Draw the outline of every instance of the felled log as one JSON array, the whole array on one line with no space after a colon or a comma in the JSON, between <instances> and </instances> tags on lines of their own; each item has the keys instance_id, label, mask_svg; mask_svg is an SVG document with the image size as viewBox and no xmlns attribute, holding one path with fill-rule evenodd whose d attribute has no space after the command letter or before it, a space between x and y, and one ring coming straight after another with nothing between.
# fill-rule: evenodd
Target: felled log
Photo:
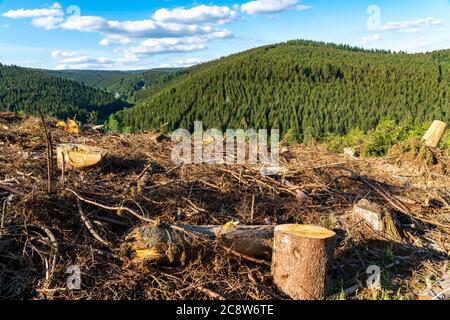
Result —
<instances>
[{"instance_id":1,"label":"felled log","mask_svg":"<svg viewBox=\"0 0 450 320\"><path fill-rule=\"evenodd\" d=\"M57 147L57 161L59 170L68 169L81 169L93 166L99 163L103 160L107 153L107 151L101 148L77 144L58 144Z\"/></svg>"},{"instance_id":2,"label":"felled log","mask_svg":"<svg viewBox=\"0 0 450 320\"><path fill-rule=\"evenodd\" d=\"M333 261L334 255L336 236L334 232L320 227L300 225L282 225L276 227L274 233L274 237L272 263L271 271L275 285L283 292L294 300L320 300L326 297L328 273Z\"/></svg>"},{"instance_id":3,"label":"felled log","mask_svg":"<svg viewBox=\"0 0 450 320\"><path fill-rule=\"evenodd\" d=\"M447 126L448 125L444 122L440 121L434 121L422 139L428 147L435 148L438 146L446 130Z\"/></svg>"},{"instance_id":4,"label":"felled log","mask_svg":"<svg viewBox=\"0 0 450 320\"><path fill-rule=\"evenodd\" d=\"M229 223L223 226L197 226L181 225L171 226L162 224L157 226L151 225L147 225L134 229L126 239L126 249L130 251L136 262L157 262L163 264L179 264L183 265L190 261L207 256L210 251L218 244L230 249L239 254L257 259L270 259L272 250L272 243L274 226L244 226L233 223Z\"/></svg>"}]
</instances>

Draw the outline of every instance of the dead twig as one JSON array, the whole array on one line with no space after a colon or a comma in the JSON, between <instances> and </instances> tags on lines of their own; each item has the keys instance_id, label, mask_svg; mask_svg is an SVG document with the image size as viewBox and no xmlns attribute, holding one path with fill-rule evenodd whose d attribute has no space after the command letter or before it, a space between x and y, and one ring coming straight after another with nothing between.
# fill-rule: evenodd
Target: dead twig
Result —
<instances>
[{"instance_id":1,"label":"dead twig","mask_svg":"<svg viewBox=\"0 0 450 320\"><path fill-rule=\"evenodd\" d=\"M49 132L43 115L41 110L39 110L39 112L43 127L45 132L45 136L47 152L47 193L50 194L52 193L53 167L53 162L52 153L53 155L51 136L50 132Z\"/></svg>"},{"instance_id":2,"label":"dead twig","mask_svg":"<svg viewBox=\"0 0 450 320\"><path fill-rule=\"evenodd\" d=\"M51 264L51 269L50 274L53 274L56 267L57 261L59 254L59 247L58 242L56 238L50 229L44 226L41 227L41 228L46 234L47 235L54 250L53 256Z\"/></svg>"},{"instance_id":3,"label":"dead twig","mask_svg":"<svg viewBox=\"0 0 450 320\"><path fill-rule=\"evenodd\" d=\"M196 286L195 289L203 293L204 293L213 299L220 300L228 300L225 298L221 295L220 294L213 291L202 286Z\"/></svg>"},{"instance_id":4,"label":"dead twig","mask_svg":"<svg viewBox=\"0 0 450 320\"><path fill-rule=\"evenodd\" d=\"M78 210L82 221L88 230L94 238L106 247L110 248L114 245L108 241L102 238L95 230L93 226L84 213L82 209L81 204L79 199L77 199Z\"/></svg>"},{"instance_id":5,"label":"dead twig","mask_svg":"<svg viewBox=\"0 0 450 320\"><path fill-rule=\"evenodd\" d=\"M99 203L91 200L89 200L81 196L74 191L70 189L65 189L70 192L74 195L80 200L84 202L101 208L106 210L113 211L123 211L127 212L133 216L143 221L156 225L158 224L156 220L150 219L143 216L131 209L123 206L117 207L105 205Z\"/></svg>"},{"instance_id":6,"label":"dead twig","mask_svg":"<svg viewBox=\"0 0 450 320\"><path fill-rule=\"evenodd\" d=\"M14 194L19 195L17 196L25 197L26 195L26 194L18 190L14 187L4 184L0 182L0 189L2 189Z\"/></svg>"}]
</instances>

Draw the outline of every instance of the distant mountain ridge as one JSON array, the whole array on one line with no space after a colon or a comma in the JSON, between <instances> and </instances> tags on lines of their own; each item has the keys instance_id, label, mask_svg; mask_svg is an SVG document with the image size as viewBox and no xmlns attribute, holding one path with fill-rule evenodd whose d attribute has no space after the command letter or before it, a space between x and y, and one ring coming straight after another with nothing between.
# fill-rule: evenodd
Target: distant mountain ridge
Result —
<instances>
[{"instance_id":1,"label":"distant mountain ridge","mask_svg":"<svg viewBox=\"0 0 450 320\"><path fill-rule=\"evenodd\" d=\"M187 69L184 75L175 79L155 94L138 102L135 107L121 111L111 117L113 130L138 131L157 128L168 122L167 131L182 127L192 129L194 121L201 120L206 128L279 128L283 135L290 133L301 138L311 137L320 138L328 133L345 134L355 127L366 131L375 127L384 118L415 123L436 119L450 122L450 50L419 54L395 53L382 50L366 50L349 46L310 41L296 40L249 50Z\"/></svg>"},{"instance_id":2,"label":"distant mountain ridge","mask_svg":"<svg viewBox=\"0 0 450 320\"><path fill-rule=\"evenodd\" d=\"M184 68L157 68L157 69L130 71L114 71L92 70L41 70L50 75L66 79L72 80L97 89L102 89L114 94L117 94L121 97L130 101L136 101L149 96L167 83L183 73ZM149 92L139 92L147 90Z\"/></svg>"},{"instance_id":3,"label":"distant mountain ridge","mask_svg":"<svg viewBox=\"0 0 450 320\"><path fill-rule=\"evenodd\" d=\"M74 81L53 76L39 70L24 68L13 66L5 66L0 64L0 111L7 111L24 112L28 114L37 114L39 110L48 115L52 115L62 119L75 116L80 120L85 122L89 120L93 122L106 120L110 114L129 106L129 104L120 99L116 99L113 95L103 90L92 88Z\"/></svg>"}]
</instances>

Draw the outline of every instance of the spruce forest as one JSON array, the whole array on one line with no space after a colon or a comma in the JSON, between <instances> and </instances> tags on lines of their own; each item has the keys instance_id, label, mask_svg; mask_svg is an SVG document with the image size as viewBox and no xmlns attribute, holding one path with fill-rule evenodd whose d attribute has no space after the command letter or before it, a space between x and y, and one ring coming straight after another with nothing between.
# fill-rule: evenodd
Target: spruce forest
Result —
<instances>
[{"instance_id":1,"label":"spruce forest","mask_svg":"<svg viewBox=\"0 0 450 320\"><path fill-rule=\"evenodd\" d=\"M134 108L121 111L111 117L110 123L113 130L132 132L158 128L167 123L166 129L171 130L181 127L191 129L195 120L203 120L205 128L277 128L285 135L289 130L301 138L307 137L322 138L326 133L345 134L356 127L364 131L372 129L384 118L400 122L421 123L437 118L450 121L450 50L423 54L392 53L387 51L368 51L347 46L305 41L291 41L284 43L258 48L188 69L183 75L152 95L138 102Z\"/></svg>"},{"instance_id":2,"label":"spruce forest","mask_svg":"<svg viewBox=\"0 0 450 320\"><path fill-rule=\"evenodd\" d=\"M129 105L126 102L115 98L112 94L69 80L51 76L42 71L11 66L5 66L0 64L0 111L22 112L25 114L37 115L40 110L45 114L55 116L61 119L77 116L80 121L87 122L88 120L95 121L104 121L110 114L118 111Z\"/></svg>"}]
</instances>

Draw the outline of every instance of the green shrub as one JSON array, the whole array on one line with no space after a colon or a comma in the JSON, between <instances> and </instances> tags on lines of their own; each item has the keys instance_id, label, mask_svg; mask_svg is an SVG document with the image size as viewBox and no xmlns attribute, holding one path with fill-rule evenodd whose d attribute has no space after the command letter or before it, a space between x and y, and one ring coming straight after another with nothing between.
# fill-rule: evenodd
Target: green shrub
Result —
<instances>
[{"instance_id":1,"label":"green shrub","mask_svg":"<svg viewBox=\"0 0 450 320\"><path fill-rule=\"evenodd\" d=\"M292 145L298 143L300 143L302 140L302 135L298 131L291 129L289 129L286 134L285 134L283 139L288 145Z\"/></svg>"},{"instance_id":2,"label":"green shrub","mask_svg":"<svg viewBox=\"0 0 450 320\"><path fill-rule=\"evenodd\" d=\"M328 134L325 138L324 142L327 148L330 152L340 153L344 152L343 151L345 147L346 149L347 145L346 137L333 134Z\"/></svg>"},{"instance_id":3,"label":"green shrub","mask_svg":"<svg viewBox=\"0 0 450 320\"><path fill-rule=\"evenodd\" d=\"M385 119L381 121L377 127L366 134L362 131L358 129L351 130L347 135L343 136L334 135L330 134L325 137L324 142L330 152L342 153L345 148L353 148L356 154L363 154L369 157L377 157L386 155L391 147L395 145L399 145L399 149L403 152L410 152L427 161L427 163L433 163L434 161L431 157L427 149L420 141L423 136L431 124L430 122L416 124L406 121L399 124L392 120ZM450 150L450 134L448 131L443 138L439 147L443 150Z\"/></svg>"},{"instance_id":4,"label":"green shrub","mask_svg":"<svg viewBox=\"0 0 450 320\"><path fill-rule=\"evenodd\" d=\"M450 129L447 129L447 131L443 137L440 143L439 148L443 150L450 150Z\"/></svg>"},{"instance_id":5,"label":"green shrub","mask_svg":"<svg viewBox=\"0 0 450 320\"><path fill-rule=\"evenodd\" d=\"M107 128L109 131L116 132L122 132L123 128L123 126L121 122L119 116L118 118L116 114L111 114L107 123Z\"/></svg>"},{"instance_id":6,"label":"green shrub","mask_svg":"<svg viewBox=\"0 0 450 320\"><path fill-rule=\"evenodd\" d=\"M401 141L405 136L402 132L402 128L396 124L393 120L382 120L376 129L369 131L367 135L367 141L364 147L364 153L366 156L373 157L383 156L387 154L389 147Z\"/></svg>"}]
</instances>

